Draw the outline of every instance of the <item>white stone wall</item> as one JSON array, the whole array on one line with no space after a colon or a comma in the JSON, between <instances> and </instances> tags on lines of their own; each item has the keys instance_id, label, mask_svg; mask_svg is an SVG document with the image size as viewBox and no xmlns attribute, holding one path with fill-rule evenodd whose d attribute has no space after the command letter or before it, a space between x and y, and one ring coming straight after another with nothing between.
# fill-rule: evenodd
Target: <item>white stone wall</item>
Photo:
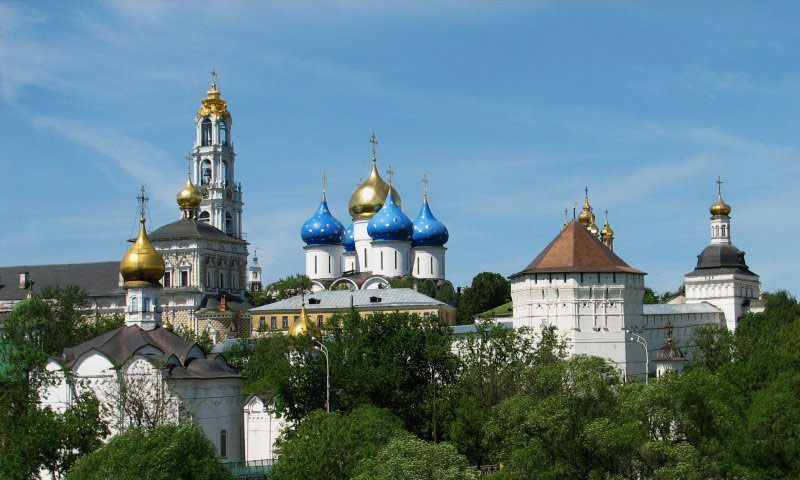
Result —
<instances>
[{"instance_id":1,"label":"white stone wall","mask_svg":"<svg viewBox=\"0 0 800 480\"><path fill-rule=\"evenodd\" d=\"M276 441L280 436L286 425L284 419L278 415L258 397L254 396L244 407L245 453L245 461L252 461L278 458L275 446Z\"/></svg>"},{"instance_id":2,"label":"white stone wall","mask_svg":"<svg viewBox=\"0 0 800 480\"><path fill-rule=\"evenodd\" d=\"M410 243L407 241L382 241L378 242L372 242L372 255L370 271L376 275L391 277L399 277L409 275L409 269L411 258Z\"/></svg>"},{"instance_id":3,"label":"white stone wall","mask_svg":"<svg viewBox=\"0 0 800 480\"><path fill-rule=\"evenodd\" d=\"M422 247L416 247L412 249L411 275L416 278L427 279L445 279L445 257L446 247L439 247L426 246Z\"/></svg>"},{"instance_id":4,"label":"white stone wall","mask_svg":"<svg viewBox=\"0 0 800 480\"><path fill-rule=\"evenodd\" d=\"M738 273L712 274L704 276L686 276L684 280L686 303L690 304L703 302L707 302L719 308L724 312L726 324L729 330L734 331L738 323L738 319L748 311L744 303L757 300L760 296L760 281L757 276L745 275Z\"/></svg>"},{"instance_id":5,"label":"white stone wall","mask_svg":"<svg viewBox=\"0 0 800 480\"><path fill-rule=\"evenodd\" d=\"M342 255L344 252L344 247L340 245L316 245L304 247L306 259L306 275L312 280L333 280L341 276Z\"/></svg>"},{"instance_id":6,"label":"white stone wall","mask_svg":"<svg viewBox=\"0 0 800 480\"><path fill-rule=\"evenodd\" d=\"M372 258L372 240L367 230L370 219L354 219L353 232L355 244L355 250L357 257L357 272L364 272L371 271L372 265L370 262Z\"/></svg>"}]
</instances>

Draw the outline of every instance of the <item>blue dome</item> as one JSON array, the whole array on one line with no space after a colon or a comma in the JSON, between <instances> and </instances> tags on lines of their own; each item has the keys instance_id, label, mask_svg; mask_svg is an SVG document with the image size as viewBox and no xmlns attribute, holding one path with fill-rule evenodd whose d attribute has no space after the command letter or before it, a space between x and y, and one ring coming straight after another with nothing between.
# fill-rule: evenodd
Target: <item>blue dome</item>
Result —
<instances>
[{"instance_id":1,"label":"blue dome","mask_svg":"<svg viewBox=\"0 0 800 480\"><path fill-rule=\"evenodd\" d=\"M444 224L434 217L429 207L426 196L422 207L417 217L413 223L412 246L432 246L441 247L449 240L449 232Z\"/></svg>"},{"instance_id":2,"label":"blue dome","mask_svg":"<svg viewBox=\"0 0 800 480\"><path fill-rule=\"evenodd\" d=\"M332 245L341 244L344 237L344 228L341 222L332 215L328 207L326 200L323 198L317 211L310 219L305 222L301 230L301 239L308 245Z\"/></svg>"},{"instance_id":3,"label":"blue dome","mask_svg":"<svg viewBox=\"0 0 800 480\"><path fill-rule=\"evenodd\" d=\"M413 230L413 225L410 219L402 212L400 208L395 202L392 192L390 191L383 206L380 211L373 216L368 225L368 233L374 241L397 241L410 240Z\"/></svg>"},{"instance_id":4,"label":"blue dome","mask_svg":"<svg viewBox=\"0 0 800 480\"><path fill-rule=\"evenodd\" d=\"M354 231L353 233L354 227L353 223L345 229L344 238L342 244L345 248L345 252L354 252L355 250Z\"/></svg>"}]
</instances>

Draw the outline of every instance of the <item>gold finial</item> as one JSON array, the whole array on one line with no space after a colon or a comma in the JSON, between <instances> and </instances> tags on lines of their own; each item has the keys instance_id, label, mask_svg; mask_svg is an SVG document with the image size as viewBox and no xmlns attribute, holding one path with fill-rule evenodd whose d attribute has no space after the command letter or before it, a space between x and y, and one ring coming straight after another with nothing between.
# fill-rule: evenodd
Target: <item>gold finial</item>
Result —
<instances>
[{"instance_id":1,"label":"gold finial","mask_svg":"<svg viewBox=\"0 0 800 480\"><path fill-rule=\"evenodd\" d=\"M721 181L721 177L718 176L718 178L716 182L718 186L718 197L716 201L712 204L709 210L712 216L728 216L731 212L731 206L725 202L722 198L721 193L721 186L723 182Z\"/></svg>"},{"instance_id":2,"label":"gold finial","mask_svg":"<svg viewBox=\"0 0 800 480\"><path fill-rule=\"evenodd\" d=\"M392 185L394 172L391 166L392 165L389 165L386 172L388 176L389 180L389 184L391 188Z\"/></svg>"},{"instance_id":3,"label":"gold finial","mask_svg":"<svg viewBox=\"0 0 800 480\"><path fill-rule=\"evenodd\" d=\"M212 89L217 89L217 77L218 75L215 69L212 68L211 73L210 71L211 77L211 81Z\"/></svg>"},{"instance_id":4,"label":"gold finial","mask_svg":"<svg viewBox=\"0 0 800 480\"><path fill-rule=\"evenodd\" d=\"M424 174L422 179L424 196L424 202L427 203L428 199L428 187L429 181L426 174Z\"/></svg>"},{"instance_id":5,"label":"gold finial","mask_svg":"<svg viewBox=\"0 0 800 480\"><path fill-rule=\"evenodd\" d=\"M588 185L585 188L585 200L583 208L581 212L578 217L579 222L583 225L588 228L593 224L594 217L591 206L588 199Z\"/></svg>"},{"instance_id":6,"label":"gold finial","mask_svg":"<svg viewBox=\"0 0 800 480\"><path fill-rule=\"evenodd\" d=\"M378 143L375 132L373 130L370 140L370 142L372 146L372 158L373 162L377 162L376 151L376 147Z\"/></svg>"}]
</instances>

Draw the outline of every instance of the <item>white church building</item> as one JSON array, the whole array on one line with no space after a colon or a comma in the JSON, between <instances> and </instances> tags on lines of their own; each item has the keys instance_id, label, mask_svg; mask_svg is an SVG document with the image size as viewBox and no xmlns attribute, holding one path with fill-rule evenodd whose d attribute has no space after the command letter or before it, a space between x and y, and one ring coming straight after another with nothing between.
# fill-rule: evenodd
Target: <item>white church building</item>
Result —
<instances>
[{"instance_id":1,"label":"white church building","mask_svg":"<svg viewBox=\"0 0 800 480\"><path fill-rule=\"evenodd\" d=\"M711 244L699 255L696 269L685 276L686 297L683 303L643 305L646 273L630 266L613 252L613 233L607 221L602 231L597 228L587 192L586 200L582 211L576 220L568 221L552 242L525 268L511 276L511 294L513 305L512 323L515 328L528 327L539 333L546 326L555 326L558 334L566 340L570 353L599 356L617 366L626 378L641 380L656 373L656 359L671 357L669 353L658 353L664 348L690 345L694 326L712 323L723 324L734 330L741 315L756 307L760 292L759 277L750 271L744 260L744 253L732 245L730 239L730 206L723 201L720 193L717 200L711 207Z\"/></svg>"}]
</instances>

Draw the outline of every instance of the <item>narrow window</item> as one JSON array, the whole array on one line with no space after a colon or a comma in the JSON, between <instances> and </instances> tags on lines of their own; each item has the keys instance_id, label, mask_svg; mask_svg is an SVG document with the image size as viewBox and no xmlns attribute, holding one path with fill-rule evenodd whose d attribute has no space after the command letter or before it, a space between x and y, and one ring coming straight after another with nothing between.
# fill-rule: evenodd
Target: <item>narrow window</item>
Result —
<instances>
[{"instance_id":1,"label":"narrow window","mask_svg":"<svg viewBox=\"0 0 800 480\"><path fill-rule=\"evenodd\" d=\"M420 272L420 261L419 257L417 257L416 262L416 266L417 274L421 273Z\"/></svg>"},{"instance_id":2,"label":"narrow window","mask_svg":"<svg viewBox=\"0 0 800 480\"><path fill-rule=\"evenodd\" d=\"M225 146L229 146L228 133L226 122L222 121L219 124L221 144Z\"/></svg>"},{"instance_id":3,"label":"narrow window","mask_svg":"<svg viewBox=\"0 0 800 480\"><path fill-rule=\"evenodd\" d=\"M225 430L222 430L220 434L220 455L223 459L227 457L227 434Z\"/></svg>"},{"instance_id":4,"label":"narrow window","mask_svg":"<svg viewBox=\"0 0 800 480\"><path fill-rule=\"evenodd\" d=\"M201 126L201 146L208 146L212 144L212 129L211 131L212 126L210 118L207 117L202 120Z\"/></svg>"},{"instance_id":5,"label":"narrow window","mask_svg":"<svg viewBox=\"0 0 800 480\"><path fill-rule=\"evenodd\" d=\"M266 325L265 316L264 318L263 316L259 318L259 330L261 330L265 329Z\"/></svg>"},{"instance_id":6,"label":"narrow window","mask_svg":"<svg viewBox=\"0 0 800 480\"><path fill-rule=\"evenodd\" d=\"M367 250L365 247L364 252L364 263L365 271L368 267Z\"/></svg>"},{"instance_id":7,"label":"narrow window","mask_svg":"<svg viewBox=\"0 0 800 480\"><path fill-rule=\"evenodd\" d=\"M137 312L138 310L138 298L135 297L131 299L130 311L133 312Z\"/></svg>"},{"instance_id":8,"label":"narrow window","mask_svg":"<svg viewBox=\"0 0 800 480\"><path fill-rule=\"evenodd\" d=\"M282 319L282 328L288 328L288 316L283 316Z\"/></svg>"},{"instance_id":9,"label":"narrow window","mask_svg":"<svg viewBox=\"0 0 800 480\"><path fill-rule=\"evenodd\" d=\"M225 278L224 273L220 272L219 277L219 288L224 289L225 287Z\"/></svg>"},{"instance_id":10,"label":"narrow window","mask_svg":"<svg viewBox=\"0 0 800 480\"><path fill-rule=\"evenodd\" d=\"M277 327L277 318L274 316L272 316L270 322L271 328L276 329Z\"/></svg>"},{"instance_id":11,"label":"narrow window","mask_svg":"<svg viewBox=\"0 0 800 480\"><path fill-rule=\"evenodd\" d=\"M181 272L181 286L185 286L183 287L189 286L189 282L188 271L184 270L182 271Z\"/></svg>"},{"instance_id":12,"label":"narrow window","mask_svg":"<svg viewBox=\"0 0 800 480\"><path fill-rule=\"evenodd\" d=\"M171 287L171 274L170 272L166 272L164 275L163 285L166 289L167 288Z\"/></svg>"},{"instance_id":13,"label":"narrow window","mask_svg":"<svg viewBox=\"0 0 800 480\"><path fill-rule=\"evenodd\" d=\"M434 260L432 256L430 259L430 273L432 276L433 272L434 266Z\"/></svg>"},{"instance_id":14,"label":"narrow window","mask_svg":"<svg viewBox=\"0 0 800 480\"><path fill-rule=\"evenodd\" d=\"M398 254L396 250L394 253L394 268L397 269L398 267Z\"/></svg>"},{"instance_id":15,"label":"narrow window","mask_svg":"<svg viewBox=\"0 0 800 480\"><path fill-rule=\"evenodd\" d=\"M382 271L384 267L383 258L383 251L381 251L380 254L380 268Z\"/></svg>"},{"instance_id":16,"label":"narrow window","mask_svg":"<svg viewBox=\"0 0 800 480\"><path fill-rule=\"evenodd\" d=\"M314 259L314 273L317 274L318 272L318 258L315 254Z\"/></svg>"},{"instance_id":17,"label":"narrow window","mask_svg":"<svg viewBox=\"0 0 800 480\"><path fill-rule=\"evenodd\" d=\"M147 312L150 311L150 298L148 297L144 297L143 302L143 312Z\"/></svg>"},{"instance_id":18,"label":"narrow window","mask_svg":"<svg viewBox=\"0 0 800 480\"><path fill-rule=\"evenodd\" d=\"M317 323L319 327L322 327L323 323L323 315L318 315L317 318Z\"/></svg>"}]
</instances>

